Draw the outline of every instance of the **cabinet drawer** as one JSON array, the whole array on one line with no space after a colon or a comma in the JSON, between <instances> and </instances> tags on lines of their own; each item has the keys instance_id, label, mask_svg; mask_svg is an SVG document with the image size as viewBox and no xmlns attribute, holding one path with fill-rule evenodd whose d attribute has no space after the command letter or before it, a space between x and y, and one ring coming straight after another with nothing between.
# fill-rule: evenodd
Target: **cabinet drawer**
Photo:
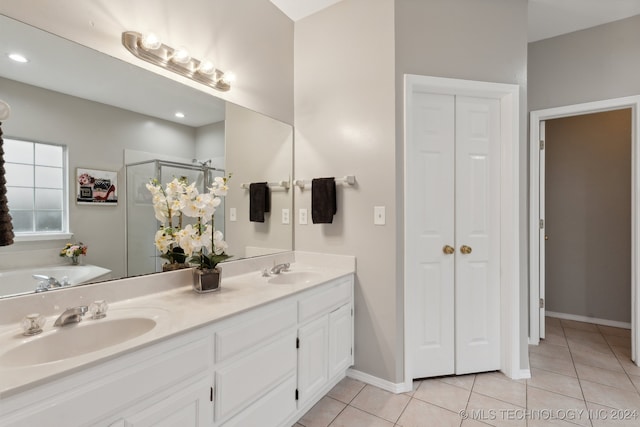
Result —
<instances>
[{"instance_id":1,"label":"cabinet drawer","mask_svg":"<svg viewBox=\"0 0 640 427\"><path fill-rule=\"evenodd\" d=\"M295 376L291 376L277 387L244 411L223 425L226 427L266 426L275 426L282 425L283 421L293 413L296 409L296 402L294 397L296 386L296 380Z\"/></svg>"},{"instance_id":2,"label":"cabinet drawer","mask_svg":"<svg viewBox=\"0 0 640 427\"><path fill-rule=\"evenodd\" d=\"M215 344L216 362L219 363L279 333L284 331L289 328L294 328L296 324L296 307L295 302L291 302L284 305L280 305L273 307L267 307L268 310L262 309L254 313L246 315L241 319L234 321L234 326L223 329L215 333Z\"/></svg>"},{"instance_id":3,"label":"cabinet drawer","mask_svg":"<svg viewBox=\"0 0 640 427\"><path fill-rule=\"evenodd\" d=\"M216 372L215 406L216 422L220 422L232 416L245 407L250 405L268 392L287 377L296 374L296 333L292 332L251 352L237 361Z\"/></svg>"},{"instance_id":4,"label":"cabinet drawer","mask_svg":"<svg viewBox=\"0 0 640 427\"><path fill-rule=\"evenodd\" d=\"M213 351L211 338L204 338L191 341L182 339L178 348L161 344L139 352L131 357L123 357L113 363L106 364L88 373L76 376L73 381L65 379L66 386L53 384L50 386L51 398L34 400L28 391L23 397L27 403L25 409L0 420L2 426L41 426L50 425L53 419L57 425L71 426L92 424L111 416L149 396L154 392L168 388L189 377L207 372L210 368Z\"/></svg>"},{"instance_id":5,"label":"cabinet drawer","mask_svg":"<svg viewBox=\"0 0 640 427\"><path fill-rule=\"evenodd\" d=\"M344 277L346 278L337 279L333 285L325 285L323 290L312 295L304 298L299 301L299 322L303 323L320 315L325 314L335 308L350 300L352 291L352 277Z\"/></svg>"}]
</instances>

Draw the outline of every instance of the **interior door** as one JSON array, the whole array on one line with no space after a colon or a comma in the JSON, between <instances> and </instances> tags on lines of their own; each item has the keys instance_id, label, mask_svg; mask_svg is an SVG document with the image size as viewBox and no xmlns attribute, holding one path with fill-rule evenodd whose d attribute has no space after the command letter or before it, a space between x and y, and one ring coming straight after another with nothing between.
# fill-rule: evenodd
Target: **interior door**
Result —
<instances>
[{"instance_id":1,"label":"interior door","mask_svg":"<svg viewBox=\"0 0 640 427\"><path fill-rule=\"evenodd\" d=\"M456 165L455 188L455 229L457 249L455 263L456 374L496 370L500 368L500 244L499 240L500 218L500 100L457 96L455 104Z\"/></svg>"},{"instance_id":2,"label":"interior door","mask_svg":"<svg viewBox=\"0 0 640 427\"><path fill-rule=\"evenodd\" d=\"M545 165L545 151L541 145L539 157L539 213L542 223L539 230L539 297L541 302L545 302L545 290L546 282L545 278L546 270L546 241L547 237L546 233L545 214L545 189L546 181L545 176L546 172ZM539 338L545 339L545 303L539 304ZM545 121L540 121L539 133L541 144L544 144L545 138Z\"/></svg>"},{"instance_id":3,"label":"interior door","mask_svg":"<svg viewBox=\"0 0 640 427\"><path fill-rule=\"evenodd\" d=\"M413 377L417 378L451 374L455 372L454 343L454 254L449 252L454 249L454 127L455 101L454 96L422 93L415 93L408 126L410 144L407 145L407 197L406 226L409 231L407 244L408 250L405 254L407 266L407 282L412 290L409 330L413 345L412 364Z\"/></svg>"}]
</instances>

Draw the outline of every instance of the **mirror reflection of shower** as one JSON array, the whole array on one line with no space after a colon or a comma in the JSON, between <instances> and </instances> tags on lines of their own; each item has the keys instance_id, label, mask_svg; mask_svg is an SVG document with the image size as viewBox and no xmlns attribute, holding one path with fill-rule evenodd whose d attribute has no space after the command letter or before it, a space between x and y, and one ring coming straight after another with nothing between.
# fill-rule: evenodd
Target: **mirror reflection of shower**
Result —
<instances>
[{"instance_id":1,"label":"mirror reflection of shower","mask_svg":"<svg viewBox=\"0 0 640 427\"><path fill-rule=\"evenodd\" d=\"M175 178L185 177L189 183L194 182L199 192L206 192L216 177L224 177L226 172L222 169L211 167L212 159L203 160L193 159L191 164L160 160L150 160L126 165L126 226L127 230L126 255L126 264L127 276L139 275L162 271L163 260L155 248L154 241L155 234L159 227L159 223L155 218L151 195L145 185L152 179L157 179L163 186ZM216 209L215 216L215 229L223 232L228 240L225 231L225 198L221 196L222 202ZM196 220L183 218L183 225Z\"/></svg>"}]
</instances>

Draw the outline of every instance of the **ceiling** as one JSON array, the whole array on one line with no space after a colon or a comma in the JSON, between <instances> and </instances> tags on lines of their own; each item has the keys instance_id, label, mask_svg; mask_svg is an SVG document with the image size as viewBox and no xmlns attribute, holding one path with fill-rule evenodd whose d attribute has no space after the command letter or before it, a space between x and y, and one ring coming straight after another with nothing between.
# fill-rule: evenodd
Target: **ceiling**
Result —
<instances>
[{"instance_id":1,"label":"ceiling","mask_svg":"<svg viewBox=\"0 0 640 427\"><path fill-rule=\"evenodd\" d=\"M528 0L528 41L532 42L591 27L618 20L640 14L640 0ZM342 0L270 0L295 22L334 4Z\"/></svg>"}]
</instances>

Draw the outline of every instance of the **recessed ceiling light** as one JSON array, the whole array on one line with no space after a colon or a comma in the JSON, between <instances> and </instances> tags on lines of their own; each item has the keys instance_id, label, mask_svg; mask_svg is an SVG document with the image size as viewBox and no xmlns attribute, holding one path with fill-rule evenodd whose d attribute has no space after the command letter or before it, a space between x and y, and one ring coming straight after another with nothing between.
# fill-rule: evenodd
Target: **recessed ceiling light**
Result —
<instances>
[{"instance_id":1,"label":"recessed ceiling light","mask_svg":"<svg viewBox=\"0 0 640 427\"><path fill-rule=\"evenodd\" d=\"M181 112L176 112L175 115L175 117L180 118L184 118L185 116L185 114Z\"/></svg>"},{"instance_id":2,"label":"recessed ceiling light","mask_svg":"<svg viewBox=\"0 0 640 427\"><path fill-rule=\"evenodd\" d=\"M7 55L9 56L8 57L14 61L22 63L24 63L28 62L28 59L22 55L17 53L11 53Z\"/></svg>"}]
</instances>

